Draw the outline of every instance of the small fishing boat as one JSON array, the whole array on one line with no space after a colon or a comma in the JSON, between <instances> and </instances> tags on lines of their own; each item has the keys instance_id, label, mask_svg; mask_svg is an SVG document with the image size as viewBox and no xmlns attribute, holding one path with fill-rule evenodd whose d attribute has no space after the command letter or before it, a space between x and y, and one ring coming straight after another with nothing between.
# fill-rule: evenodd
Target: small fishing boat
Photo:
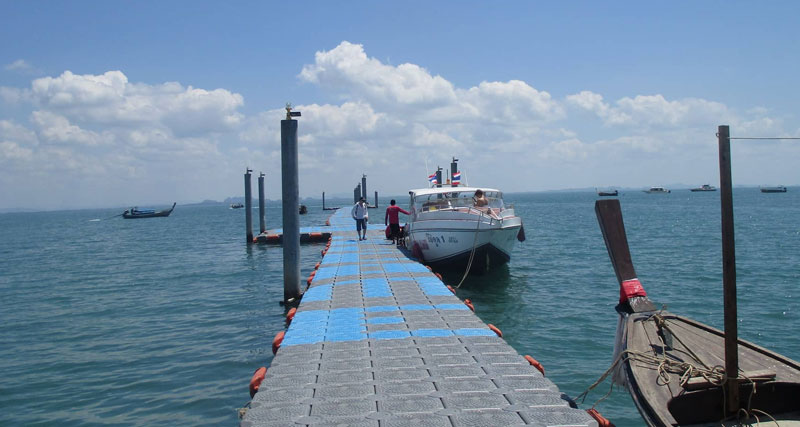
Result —
<instances>
[{"instance_id":1,"label":"small fishing boat","mask_svg":"<svg viewBox=\"0 0 800 427\"><path fill-rule=\"evenodd\" d=\"M712 192L717 191L716 187L712 186L708 184L705 184L700 187L690 189L691 192Z\"/></svg>"},{"instance_id":2,"label":"small fishing boat","mask_svg":"<svg viewBox=\"0 0 800 427\"><path fill-rule=\"evenodd\" d=\"M763 193L782 193L787 192L787 188L782 185L778 185L780 186L764 187L760 187L760 191Z\"/></svg>"},{"instance_id":3,"label":"small fishing boat","mask_svg":"<svg viewBox=\"0 0 800 427\"><path fill-rule=\"evenodd\" d=\"M128 219L144 218L161 217L167 217L171 214L174 209L177 203L173 203L172 208L159 211L151 210L140 210L136 207L127 210L122 214L123 218Z\"/></svg>"},{"instance_id":4,"label":"small fishing boat","mask_svg":"<svg viewBox=\"0 0 800 427\"><path fill-rule=\"evenodd\" d=\"M618 196L618 190L616 189L610 189L598 190L596 189L598 196L604 197L605 196Z\"/></svg>"},{"instance_id":5,"label":"small fishing boat","mask_svg":"<svg viewBox=\"0 0 800 427\"><path fill-rule=\"evenodd\" d=\"M231 204L230 205L230 209L237 209L244 208L244 204L240 203L233 203Z\"/></svg>"},{"instance_id":6,"label":"small fishing boat","mask_svg":"<svg viewBox=\"0 0 800 427\"><path fill-rule=\"evenodd\" d=\"M800 363L734 336L735 332L726 338L726 333L693 320L657 308L649 299L634 269L623 223L619 200L596 200L595 209L610 258L620 286L620 299L616 309L619 315L615 342L613 376L615 382L627 388L644 421L650 426L705 425L765 425L800 426ZM735 379L726 373L728 346L733 345L733 354L738 355Z\"/></svg>"},{"instance_id":7,"label":"small fishing boat","mask_svg":"<svg viewBox=\"0 0 800 427\"><path fill-rule=\"evenodd\" d=\"M642 190L645 192L649 194L666 194L671 192L670 190L663 187L651 187L647 190Z\"/></svg>"}]
</instances>

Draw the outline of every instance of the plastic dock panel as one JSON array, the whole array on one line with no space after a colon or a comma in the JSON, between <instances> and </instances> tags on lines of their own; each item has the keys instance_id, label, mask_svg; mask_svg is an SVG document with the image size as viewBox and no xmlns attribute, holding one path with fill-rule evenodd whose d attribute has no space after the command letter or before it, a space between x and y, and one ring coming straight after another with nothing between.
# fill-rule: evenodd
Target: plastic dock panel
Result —
<instances>
[{"instance_id":1,"label":"plastic dock panel","mask_svg":"<svg viewBox=\"0 0 800 427\"><path fill-rule=\"evenodd\" d=\"M491 330L431 272L383 238L384 226L374 226L367 241L357 241L354 224L347 210L339 209L330 220L333 230L332 241L293 319L260 387L242 421L242 426L424 426L597 426L597 422L583 410L571 408L556 386Z\"/></svg>"}]
</instances>

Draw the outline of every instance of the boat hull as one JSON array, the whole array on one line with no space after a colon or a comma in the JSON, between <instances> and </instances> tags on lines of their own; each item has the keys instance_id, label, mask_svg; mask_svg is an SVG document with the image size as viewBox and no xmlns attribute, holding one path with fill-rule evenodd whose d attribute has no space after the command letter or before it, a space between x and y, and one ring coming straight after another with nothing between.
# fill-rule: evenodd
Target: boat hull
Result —
<instances>
[{"instance_id":1,"label":"boat hull","mask_svg":"<svg viewBox=\"0 0 800 427\"><path fill-rule=\"evenodd\" d=\"M511 217L501 220L483 218L478 226L477 220L433 220L412 222L408 228L408 245L416 255L426 264L443 268L464 270L469 264L471 272L483 272L508 262L522 224L518 217Z\"/></svg>"},{"instance_id":2,"label":"boat hull","mask_svg":"<svg viewBox=\"0 0 800 427\"><path fill-rule=\"evenodd\" d=\"M154 212L138 213L130 213L130 211L126 211L122 214L123 218L128 219L152 218L155 217L167 217L171 214L174 209L176 204L174 203L170 209L159 211Z\"/></svg>"}]
</instances>

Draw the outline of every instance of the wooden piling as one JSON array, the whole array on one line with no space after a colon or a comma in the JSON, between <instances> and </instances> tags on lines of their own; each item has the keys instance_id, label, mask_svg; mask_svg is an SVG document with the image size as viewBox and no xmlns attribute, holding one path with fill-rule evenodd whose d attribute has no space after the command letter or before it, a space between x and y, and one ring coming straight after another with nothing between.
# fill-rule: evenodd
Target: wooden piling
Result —
<instances>
[{"instance_id":1,"label":"wooden piling","mask_svg":"<svg viewBox=\"0 0 800 427\"><path fill-rule=\"evenodd\" d=\"M244 176L245 196L245 205L246 227L246 240L248 244L253 244L252 219L252 208L251 185L251 174L252 170L248 167Z\"/></svg>"},{"instance_id":2,"label":"wooden piling","mask_svg":"<svg viewBox=\"0 0 800 427\"><path fill-rule=\"evenodd\" d=\"M726 391L727 411L730 415L739 411L738 362L738 338L736 276L734 228L730 147L730 136L729 125L720 125L718 131L721 209L722 256L723 266L725 349L725 369L727 376Z\"/></svg>"}]
</instances>

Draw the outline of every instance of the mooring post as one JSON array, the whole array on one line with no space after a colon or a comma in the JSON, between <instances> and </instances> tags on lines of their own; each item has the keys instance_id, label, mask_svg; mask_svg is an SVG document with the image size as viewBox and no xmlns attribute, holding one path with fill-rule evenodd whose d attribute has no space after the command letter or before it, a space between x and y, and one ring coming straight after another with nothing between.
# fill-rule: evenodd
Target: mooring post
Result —
<instances>
[{"instance_id":1,"label":"mooring post","mask_svg":"<svg viewBox=\"0 0 800 427\"><path fill-rule=\"evenodd\" d=\"M245 198L245 205L246 227L246 240L248 244L253 244L252 219L252 211L251 188L251 174L252 170L250 168L246 168L246 172L244 176Z\"/></svg>"},{"instance_id":2,"label":"mooring post","mask_svg":"<svg viewBox=\"0 0 800 427\"><path fill-rule=\"evenodd\" d=\"M300 116L300 112L291 112L291 106L286 105L287 114L286 119L281 121L282 200L282 206L283 232L282 236L284 277L284 302L291 302L300 297L301 293L300 282L300 242L299 219L299 193L297 132L298 122L291 117Z\"/></svg>"},{"instance_id":3,"label":"mooring post","mask_svg":"<svg viewBox=\"0 0 800 427\"><path fill-rule=\"evenodd\" d=\"M260 227L260 233L264 233L266 231L265 214L265 203L264 180L265 175L262 171L259 176L258 180L259 194L259 205Z\"/></svg>"},{"instance_id":4,"label":"mooring post","mask_svg":"<svg viewBox=\"0 0 800 427\"><path fill-rule=\"evenodd\" d=\"M436 177L437 182L436 187L442 187L442 171L441 167L437 166Z\"/></svg>"},{"instance_id":5,"label":"mooring post","mask_svg":"<svg viewBox=\"0 0 800 427\"><path fill-rule=\"evenodd\" d=\"M359 200L361 196L361 184L358 184L354 189L354 203L357 203Z\"/></svg>"},{"instance_id":6,"label":"mooring post","mask_svg":"<svg viewBox=\"0 0 800 427\"><path fill-rule=\"evenodd\" d=\"M738 341L736 275L734 228L730 144L730 135L729 126L723 125L718 127L721 210L721 217L724 305L725 351L725 371L727 375L726 391L727 413L732 414L737 413L740 407L738 379Z\"/></svg>"},{"instance_id":7,"label":"mooring post","mask_svg":"<svg viewBox=\"0 0 800 427\"><path fill-rule=\"evenodd\" d=\"M323 192L322 195L322 207L323 211L326 210L325 207L325 192Z\"/></svg>"},{"instance_id":8,"label":"mooring post","mask_svg":"<svg viewBox=\"0 0 800 427\"><path fill-rule=\"evenodd\" d=\"M366 175L362 173L361 186L361 197L363 197L367 202L367 194Z\"/></svg>"},{"instance_id":9,"label":"mooring post","mask_svg":"<svg viewBox=\"0 0 800 427\"><path fill-rule=\"evenodd\" d=\"M374 193L374 197L375 201L374 206L376 209L378 206L378 193L376 190Z\"/></svg>"}]
</instances>

